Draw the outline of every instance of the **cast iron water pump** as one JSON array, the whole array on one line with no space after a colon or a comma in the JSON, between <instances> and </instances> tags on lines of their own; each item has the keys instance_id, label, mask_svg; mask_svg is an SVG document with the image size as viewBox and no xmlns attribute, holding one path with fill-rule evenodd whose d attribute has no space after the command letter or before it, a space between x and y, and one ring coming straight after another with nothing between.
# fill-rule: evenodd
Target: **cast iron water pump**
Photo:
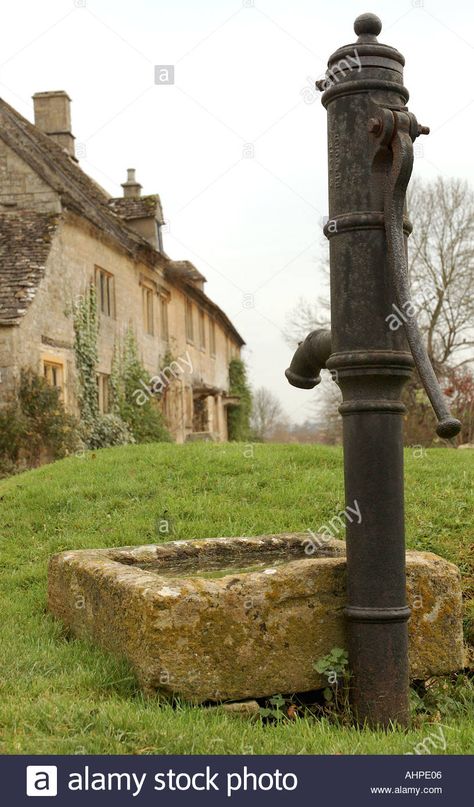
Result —
<instances>
[{"instance_id":1,"label":"cast iron water pump","mask_svg":"<svg viewBox=\"0 0 474 807\"><path fill-rule=\"evenodd\" d=\"M404 317L404 329L391 330L387 322L395 304L403 310L410 301L407 265L407 237L412 227L404 214L406 191L413 165L413 140L428 131L407 108L408 92L403 85L404 56L395 49L377 42L382 22L373 14L362 14L354 23L357 42L340 48L330 57L325 80L317 83L328 117L329 215L324 231L330 243L331 331L314 331L299 346L285 376L296 387L311 388L320 382L320 368L328 368L342 391L343 440L346 507L358 503L362 523L347 523L347 616L352 705L358 722L387 727L391 721L408 725L408 621L410 613L406 600L403 477L403 416L405 408L399 398L415 364L438 419L437 434L448 439L459 433L461 423L451 417L413 316Z\"/></svg>"}]
</instances>

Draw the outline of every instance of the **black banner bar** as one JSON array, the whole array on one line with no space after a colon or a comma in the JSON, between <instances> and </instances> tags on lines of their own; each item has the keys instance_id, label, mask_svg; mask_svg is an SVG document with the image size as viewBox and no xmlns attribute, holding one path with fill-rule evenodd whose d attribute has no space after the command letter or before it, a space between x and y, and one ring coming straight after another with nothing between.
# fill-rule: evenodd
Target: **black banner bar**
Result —
<instances>
[{"instance_id":1,"label":"black banner bar","mask_svg":"<svg viewBox=\"0 0 474 807\"><path fill-rule=\"evenodd\" d=\"M34 806L34 798L42 798L41 804L65 807L123 807L136 804L141 807L230 806L255 805L342 806L353 807L382 804L405 805L447 805L454 807L464 802L472 791L472 756L251 756L125 756L0 756L0 803L6 807Z\"/></svg>"}]
</instances>

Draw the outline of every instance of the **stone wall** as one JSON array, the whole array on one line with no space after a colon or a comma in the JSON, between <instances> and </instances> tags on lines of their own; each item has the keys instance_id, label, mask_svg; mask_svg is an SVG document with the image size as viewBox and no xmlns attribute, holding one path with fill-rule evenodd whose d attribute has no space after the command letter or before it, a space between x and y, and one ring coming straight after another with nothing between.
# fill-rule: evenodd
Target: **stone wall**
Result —
<instances>
[{"instance_id":1,"label":"stone wall","mask_svg":"<svg viewBox=\"0 0 474 807\"><path fill-rule=\"evenodd\" d=\"M29 165L2 141L0 141L0 210L12 208L33 210L40 212L46 212L59 213L61 209L61 204L57 193L52 189L33 171Z\"/></svg>"}]
</instances>

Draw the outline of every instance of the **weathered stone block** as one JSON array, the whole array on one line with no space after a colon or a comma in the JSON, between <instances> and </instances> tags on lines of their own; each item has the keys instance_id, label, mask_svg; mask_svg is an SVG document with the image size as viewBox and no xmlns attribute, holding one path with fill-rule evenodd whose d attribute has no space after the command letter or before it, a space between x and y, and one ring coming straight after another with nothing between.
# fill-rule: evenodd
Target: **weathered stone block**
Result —
<instances>
[{"instance_id":1,"label":"weathered stone block","mask_svg":"<svg viewBox=\"0 0 474 807\"><path fill-rule=\"evenodd\" d=\"M170 542L166 544L98 550L67 551L52 557L49 570L49 609L76 635L92 639L102 647L129 659L144 690L178 695L195 702L243 699L273 694L308 691L324 685L324 679L314 671L312 663L336 646L345 646L345 624L343 614L345 598L345 543L321 539L321 548L308 558L304 553L307 534L286 534L247 538L228 538ZM431 553L407 552L407 594L413 613L409 624L411 678L424 678L457 670L464 665L460 576L456 566Z\"/></svg>"}]
</instances>

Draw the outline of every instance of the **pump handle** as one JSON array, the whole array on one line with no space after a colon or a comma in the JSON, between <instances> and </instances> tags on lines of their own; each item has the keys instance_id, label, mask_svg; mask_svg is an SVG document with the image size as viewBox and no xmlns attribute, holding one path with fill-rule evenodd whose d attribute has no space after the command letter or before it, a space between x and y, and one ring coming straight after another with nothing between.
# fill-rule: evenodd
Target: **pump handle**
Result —
<instances>
[{"instance_id":1,"label":"pump handle","mask_svg":"<svg viewBox=\"0 0 474 807\"><path fill-rule=\"evenodd\" d=\"M403 216L406 192L413 165L413 139L426 127L419 127L414 116L406 111L390 110L393 120L390 143L392 154L392 166L385 185L384 208L385 227L389 268L394 281L395 291L398 307L402 309L410 303L410 291L406 250L403 232ZM416 321L413 317L406 317L404 323L407 339L419 374L438 421L436 432L442 438L449 439L458 434L462 423L451 415L437 378L435 374ZM385 118L388 110L384 110Z\"/></svg>"}]
</instances>

